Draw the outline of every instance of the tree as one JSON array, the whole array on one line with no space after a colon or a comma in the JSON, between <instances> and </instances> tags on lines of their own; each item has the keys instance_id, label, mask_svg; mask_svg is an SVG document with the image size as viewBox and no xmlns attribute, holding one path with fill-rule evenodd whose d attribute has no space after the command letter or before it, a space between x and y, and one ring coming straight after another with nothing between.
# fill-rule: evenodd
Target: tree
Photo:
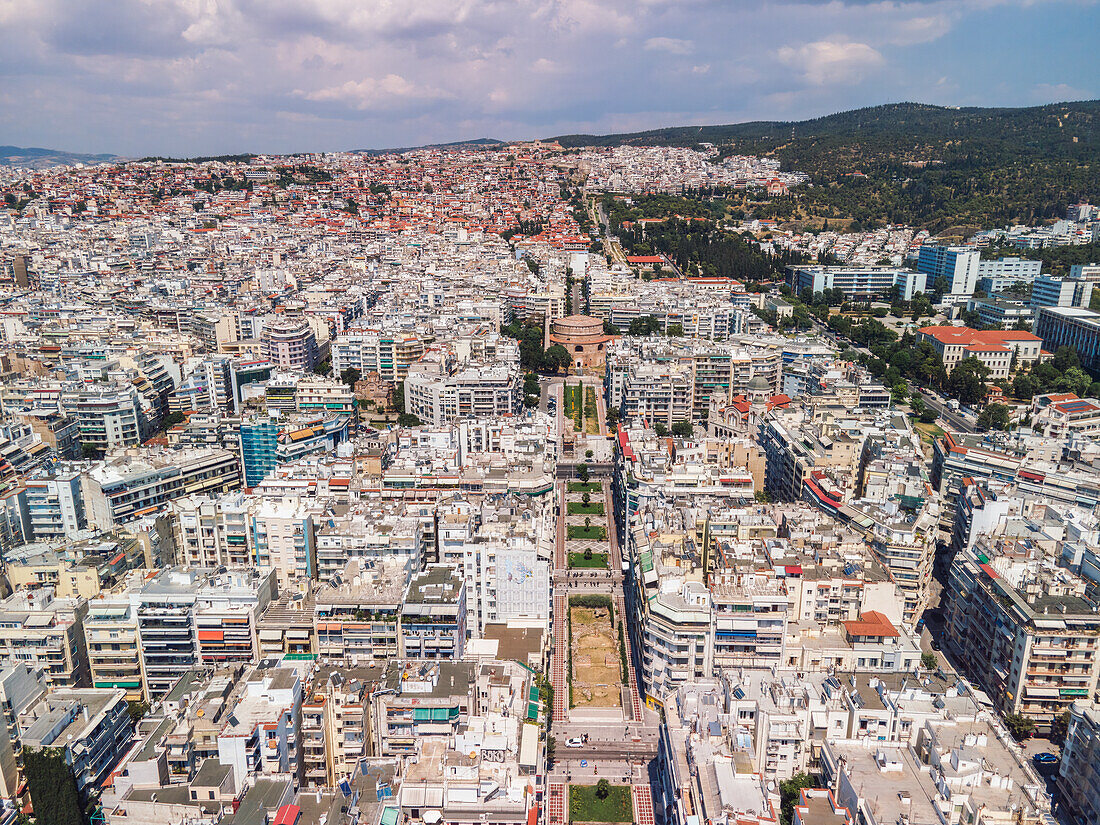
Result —
<instances>
[{"instance_id":1,"label":"tree","mask_svg":"<svg viewBox=\"0 0 1100 825\"><path fill-rule=\"evenodd\" d=\"M801 799L801 790L815 787L815 783L811 776L803 772L794 775L788 780L781 780L779 786L781 801L780 820L783 825L789 825L792 821L795 807Z\"/></svg>"},{"instance_id":2,"label":"tree","mask_svg":"<svg viewBox=\"0 0 1100 825\"><path fill-rule=\"evenodd\" d=\"M1019 742L1031 737L1035 730L1035 722L1031 719L1023 715L1015 713L1006 715L1005 720L1006 725L1011 735Z\"/></svg>"},{"instance_id":3,"label":"tree","mask_svg":"<svg viewBox=\"0 0 1100 825\"><path fill-rule=\"evenodd\" d=\"M340 377L342 382L353 389L355 385L361 378L361 371L353 367L348 367L341 372Z\"/></svg>"},{"instance_id":4,"label":"tree","mask_svg":"<svg viewBox=\"0 0 1100 825\"><path fill-rule=\"evenodd\" d=\"M313 370L314 374L325 376L328 376L332 370L331 361L326 359L315 366Z\"/></svg>"},{"instance_id":5,"label":"tree","mask_svg":"<svg viewBox=\"0 0 1100 825\"><path fill-rule=\"evenodd\" d=\"M591 560L593 557L593 552L591 548L586 548L583 554L583 558L586 560Z\"/></svg>"},{"instance_id":6,"label":"tree","mask_svg":"<svg viewBox=\"0 0 1100 825\"><path fill-rule=\"evenodd\" d=\"M533 372L527 372L524 377L524 385L523 390L525 394L529 394L538 395L540 392L540 385L538 375Z\"/></svg>"},{"instance_id":7,"label":"tree","mask_svg":"<svg viewBox=\"0 0 1100 825\"><path fill-rule=\"evenodd\" d=\"M1012 385L1012 394L1015 398L1023 400L1029 400L1040 391L1040 385L1038 379L1033 375L1029 373L1019 373L1014 379Z\"/></svg>"},{"instance_id":8,"label":"tree","mask_svg":"<svg viewBox=\"0 0 1100 825\"><path fill-rule=\"evenodd\" d=\"M1064 745L1068 730L1068 726L1070 719L1070 714L1068 710L1052 718L1049 737L1052 743L1059 745Z\"/></svg>"},{"instance_id":9,"label":"tree","mask_svg":"<svg viewBox=\"0 0 1100 825\"><path fill-rule=\"evenodd\" d=\"M771 503L771 495L766 491L762 490L754 492L754 498L757 503L766 504Z\"/></svg>"},{"instance_id":10,"label":"tree","mask_svg":"<svg viewBox=\"0 0 1100 825\"><path fill-rule=\"evenodd\" d=\"M587 464L583 463L578 466L577 471L578 477L582 483L587 483L589 479L589 470Z\"/></svg>"},{"instance_id":11,"label":"tree","mask_svg":"<svg viewBox=\"0 0 1100 825\"><path fill-rule=\"evenodd\" d=\"M934 653L928 652L924 652L921 656L921 662L923 667L927 670L934 670L938 665L937 659Z\"/></svg>"},{"instance_id":12,"label":"tree","mask_svg":"<svg viewBox=\"0 0 1100 825\"><path fill-rule=\"evenodd\" d=\"M621 333L620 328L609 321L603 321L603 331L605 335L614 336L619 336Z\"/></svg>"},{"instance_id":13,"label":"tree","mask_svg":"<svg viewBox=\"0 0 1100 825\"><path fill-rule=\"evenodd\" d=\"M930 408L926 408L923 412L919 414L920 423L929 424L935 423L939 416L938 412Z\"/></svg>"},{"instance_id":14,"label":"tree","mask_svg":"<svg viewBox=\"0 0 1100 825\"><path fill-rule=\"evenodd\" d=\"M543 356L542 363L543 368L548 371L558 373L568 369L572 362L571 356L566 348L560 344L554 344L546 350Z\"/></svg>"},{"instance_id":15,"label":"tree","mask_svg":"<svg viewBox=\"0 0 1100 825\"><path fill-rule=\"evenodd\" d=\"M546 743L545 747L547 767L548 769L552 768L556 754L556 738L553 736L548 734L546 738Z\"/></svg>"},{"instance_id":16,"label":"tree","mask_svg":"<svg viewBox=\"0 0 1100 825\"><path fill-rule=\"evenodd\" d=\"M1057 388L1065 392L1070 392L1079 396L1083 396L1087 394L1092 383L1092 379L1084 370L1077 366L1071 366L1065 370L1062 377L1058 383Z\"/></svg>"},{"instance_id":17,"label":"tree","mask_svg":"<svg viewBox=\"0 0 1100 825\"><path fill-rule=\"evenodd\" d=\"M582 503L584 507L588 507L591 501L591 497L589 492L585 491L582 496Z\"/></svg>"},{"instance_id":18,"label":"tree","mask_svg":"<svg viewBox=\"0 0 1100 825\"><path fill-rule=\"evenodd\" d=\"M683 325L678 323L674 323L667 326L667 335L670 337L680 337L684 335Z\"/></svg>"},{"instance_id":19,"label":"tree","mask_svg":"<svg viewBox=\"0 0 1100 825\"><path fill-rule=\"evenodd\" d=\"M136 724L139 720L147 714L150 708L148 703L142 700L132 700L128 702L128 711L132 721Z\"/></svg>"},{"instance_id":20,"label":"tree","mask_svg":"<svg viewBox=\"0 0 1100 825\"><path fill-rule=\"evenodd\" d=\"M666 425L662 422L657 421L659 422L655 422L654 427L655 434L659 437L664 437L668 435L669 431Z\"/></svg>"},{"instance_id":21,"label":"tree","mask_svg":"<svg viewBox=\"0 0 1100 825\"><path fill-rule=\"evenodd\" d=\"M610 783L606 778L602 778L596 783L595 795L598 799L603 800L607 799L610 795Z\"/></svg>"},{"instance_id":22,"label":"tree","mask_svg":"<svg viewBox=\"0 0 1100 825\"><path fill-rule=\"evenodd\" d=\"M178 412L170 412L163 418L162 423L164 429L167 430L183 422L186 417L184 413L176 411Z\"/></svg>"},{"instance_id":23,"label":"tree","mask_svg":"<svg viewBox=\"0 0 1100 825\"><path fill-rule=\"evenodd\" d=\"M692 436L694 431L693 424L689 421L678 421L673 424L671 430L673 434L679 437L687 438Z\"/></svg>"},{"instance_id":24,"label":"tree","mask_svg":"<svg viewBox=\"0 0 1100 825\"><path fill-rule=\"evenodd\" d=\"M986 385L985 381L989 374L989 368L979 360L971 357L962 359L956 364L949 377L947 389L950 394L964 404L977 404L983 399L986 393Z\"/></svg>"},{"instance_id":25,"label":"tree","mask_svg":"<svg viewBox=\"0 0 1100 825\"><path fill-rule=\"evenodd\" d=\"M1003 431L1009 428L1011 422L1009 409L1006 405L1000 404L989 404L982 411L977 420L977 426L979 430L985 431L990 429Z\"/></svg>"},{"instance_id":26,"label":"tree","mask_svg":"<svg viewBox=\"0 0 1100 825\"><path fill-rule=\"evenodd\" d=\"M395 412L399 413L404 413L405 409L404 388L404 381L397 381L392 392L392 407Z\"/></svg>"},{"instance_id":27,"label":"tree","mask_svg":"<svg viewBox=\"0 0 1100 825\"><path fill-rule=\"evenodd\" d=\"M1064 345L1057 348L1051 361L1051 365L1060 372L1064 372L1072 367L1080 367L1080 362L1077 351L1074 347Z\"/></svg>"},{"instance_id":28,"label":"tree","mask_svg":"<svg viewBox=\"0 0 1100 825\"><path fill-rule=\"evenodd\" d=\"M613 427L617 425L620 417L620 410L616 407L609 407L606 411L606 422L609 427Z\"/></svg>"},{"instance_id":29,"label":"tree","mask_svg":"<svg viewBox=\"0 0 1100 825\"><path fill-rule=\"evenodd\" d=\"M73 773L66 761L63 750L56 748L39 749L27 748L23 750L24 772L30 794L36 821L42 825L86 825L87 820Z\"/></svg>"},{"instance_id":30,"label":"tree","mask_svg":"<svg viewBox=\"0 0 1100 825\"><path fill-rule=\"evenodd\" d=\"M592 459L594 456L594 451L588 448L585 452L585 457L588 459Z\"/></svg>"},{"instance_id":31,"label":"tree","mask_svg":"<svg viewBox=\"0 0 1100 825\"><path fill-rule=\"evenodd\" d=\"M398 417L398 425L401 427L414 427L419 426L423 423L416 415L408 413L401 413Z\"/></svg>"},{"instance_id":32,"label":"tree","mask_svg":"<svg viewBox=\"0 0 1100 825\"><path fill-rule=\"evenodd\" d=\"M914 393L910 396L909 405L913 414L919 417L923 413L926 408L923 398L918 393Z\"/></svg>"}]
</instances>

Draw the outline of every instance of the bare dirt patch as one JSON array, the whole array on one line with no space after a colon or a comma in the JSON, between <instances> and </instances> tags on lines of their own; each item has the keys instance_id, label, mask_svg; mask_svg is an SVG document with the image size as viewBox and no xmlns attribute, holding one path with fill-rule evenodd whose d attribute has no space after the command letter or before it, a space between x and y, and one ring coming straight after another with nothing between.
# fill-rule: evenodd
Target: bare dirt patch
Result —
<instances>
[{"instance_id":1,"label":"bare dirt patch","mask_svg":"<svg viewBox=\"0 0 1100 825\"><path fill-rule=\"evenodd\" d=\"M621 668L615 633L612 629L610 610L603 608L570 607L570 618L573 670L572 697L574 707L621 707Z\"/></svg>"}]
</instances>

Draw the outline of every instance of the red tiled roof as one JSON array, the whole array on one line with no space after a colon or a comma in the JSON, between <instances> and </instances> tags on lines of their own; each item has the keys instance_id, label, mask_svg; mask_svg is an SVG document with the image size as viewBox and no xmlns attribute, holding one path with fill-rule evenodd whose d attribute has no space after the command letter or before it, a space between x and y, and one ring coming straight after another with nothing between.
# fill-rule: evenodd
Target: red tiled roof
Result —
<instances>
[{"instance_id":1,"label":"red tiled roof","mask_svg":"<svg viewBox=\"0 0 1100 825\"><path fill-rule=\"evenodd\" d=\"M942 344L969 345L998 345L1003 346L1011 342L1041 342L1042 339L1028 332L1016 330L975 330L969 327L949 326L928 326L919 329L919 332L934 338Z\"/></svg>"},{"instance_id":2,"label":"red tiled roof","mask_svg":"<svg viewBox=\"0 0 1100 825\"><path fill-rule=\"evenodd\" d=\"M862 614L859 620L843 622L849 635L859 637L896 637L900 635L890 620L883 614L877 611L870 611Z\"/></svg>"}]
</instances>

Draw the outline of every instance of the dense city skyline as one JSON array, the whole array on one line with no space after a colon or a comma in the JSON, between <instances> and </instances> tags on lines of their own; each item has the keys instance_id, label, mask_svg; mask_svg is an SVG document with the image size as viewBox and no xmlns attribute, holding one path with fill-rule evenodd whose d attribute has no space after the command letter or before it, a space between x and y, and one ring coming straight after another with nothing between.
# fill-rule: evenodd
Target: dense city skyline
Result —
<instances>
[{"instance_id":1,"label":"dense city skyline","mask_svg":"<svg viewBox=\"0 0 1100 825\"><path fill-rule=\"evenodd\" d=\"M909 99L941 105L1018 106L1096 97L1097 57L1087 40L1100 26L1100 11L1094 2L917 2L743 3L565 0L555 3L421 2L412 10L388 3L214 4L126 1L82 10L79 3L8 4L0 10L4 86L0 131L4 143L124 155L311 151L393 147L484 137L526 139L580 131L598 133L763 119L797 120L863 106Z\"/></svg>"}]
</instances>

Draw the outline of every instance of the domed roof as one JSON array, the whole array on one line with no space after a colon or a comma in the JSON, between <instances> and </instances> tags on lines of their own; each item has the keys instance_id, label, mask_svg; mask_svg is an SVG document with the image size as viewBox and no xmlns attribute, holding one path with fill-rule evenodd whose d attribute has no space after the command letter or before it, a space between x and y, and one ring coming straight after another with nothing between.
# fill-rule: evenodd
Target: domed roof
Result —
<instances>
[{"instance_id":1,"label":"domed roof","mask_svg":"<svg viewBox=\"0 0 1100 825\"><path fill-rule=\"evenodd\" d=\"M750 392L772 392L772 387L769 381L762 376L758 375L750 379L746 386L746 390Z\"/></svg>"},{"instance_id":2,"label":"domed roof","mask_svg":"<svg viewBox=\"0 0 1100 825\"><path fill-rule=\"evenodd\" d=\"M602 329L602 321L597 318L580 314L575 314L554 320L554 323L561 326L580 327L587 327L597 323Z\"/></svg>"}]
</instances>

